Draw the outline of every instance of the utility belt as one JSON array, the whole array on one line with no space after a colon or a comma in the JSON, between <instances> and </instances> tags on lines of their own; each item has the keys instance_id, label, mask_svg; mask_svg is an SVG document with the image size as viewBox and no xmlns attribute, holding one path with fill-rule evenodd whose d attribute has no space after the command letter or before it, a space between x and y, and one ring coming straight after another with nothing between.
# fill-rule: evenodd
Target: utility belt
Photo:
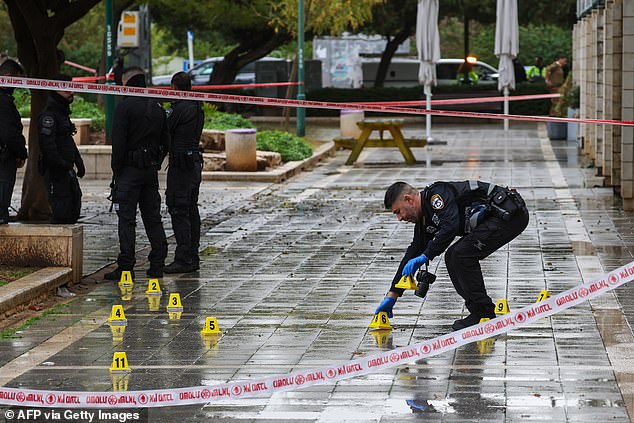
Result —
<instances>
[{"instance_id":1,"label":"utility belt","mask_svg":"<svg viewBox=\"0 0 634 423\"><path fill-rule=\"evenodd\" d=\"M521 210L526 210L526 206L525 202L519 193L514 189L500 187L496 187L488 198L489 209L492 215L506 221L508 221Z\"/></svg>"},{"instance_id":2,"label":"utility belt","mask_svg":"<svg viewBox=\"0 0 634 423\"><path fill-rule=\"evenodd\" d=\"M157 151L153 151L147 147L140 147L135 150L131 151L127 153L125 164L139 169L153 168L157 168L160 166L159 159L159 155Z\"/></svg>"},{"instance_id":3,"label":"utility belt","mask_svg":"<svg viewBox=\"0 0 634 423\"><path fill-rule=\"evenodd\" d=\"M526 210L525 202L516 190L493 185L489 187L489 194L484 203L475 203L465 207L463 227L464 233L468 234L472 231L489 216L493 216L505 221L508 221L521 210Z\"/></svg>"},{"instance_id":4,"label":"utility belt","mask_svg":"<svg viewBox=\"0 0 634 423\"><path fill-rule=\"evenodd\" d=\"M189 150L184 152L180 152L170 153L170 166L175 168L186 169L193 169L196 162L197 163L203 163L203 158L202 153L198 150Z\"/></svg>"}]
</instances>

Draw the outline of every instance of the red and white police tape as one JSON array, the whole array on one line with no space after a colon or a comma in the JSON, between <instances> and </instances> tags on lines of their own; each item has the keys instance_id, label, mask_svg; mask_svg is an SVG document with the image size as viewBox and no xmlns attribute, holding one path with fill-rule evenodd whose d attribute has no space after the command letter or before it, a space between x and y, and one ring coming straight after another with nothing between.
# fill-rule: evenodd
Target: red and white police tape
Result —
<instances>
[{"instance_id":1,"label":"red and white police tape","mask_svg":"<svg viewBox=\"0 0 634 423\"><path fill-rule=\"evenodd\" d=\"M503 334L511 330L523 327L542 318L552 315L594 298L634 280L634 261L590 282L580 285L547 299L474 326L421 342L334 365L243 381L223 383L214 385L168 389L122 392L90 392L38 390L0 387L0 404L29 407L74 408L123 408L172 406L213 403L229 399L236 399L267 395L277 392L289 391L317 385L330 384L342 380L377 372L441 354L469 343Z\"/></svg>"},{"instance_id":2,"label":"red and white police tape","mask_svg":"<svg viewBox=\"0 0 634 423\"><path fill-rule=\"evenodd\" d=\"M429 110L379 105L363 105L363 104L284 99L190 91L179 91L166 88L146 88L76 82L59 81L42 79L0 76L0 86L35 89L58 90L88 93L145 97L180 100L193 100L218 102L251 104L265 106L316 108L321 109L355 109L369 111L400 114L425 115L425 114L456 117L526 121L571 122L625 126L634 126L634 121L629 121L602 119L595 119L561 118L545 116L536 116L493 114L485 113L442 110Z\"/></svg>"}]
</instances>

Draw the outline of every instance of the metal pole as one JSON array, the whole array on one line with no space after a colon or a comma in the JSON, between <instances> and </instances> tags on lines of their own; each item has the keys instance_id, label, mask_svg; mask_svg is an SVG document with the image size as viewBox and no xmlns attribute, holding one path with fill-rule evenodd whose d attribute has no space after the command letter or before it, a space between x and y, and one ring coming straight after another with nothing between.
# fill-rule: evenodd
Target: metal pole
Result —
<instances>
[{"instance_id":1,"label":"metal pole","mask_svg":"<svg viewBox=\"0 0 634 423\"><path fill-rule=\"evenodd\" d=\"M298 35L297 39L298 49L297 55L298 65L298 75L297 79L298 85L297 96L297 100L305 100L304 85L304 0L298 0ZM301 107L296 109L296 130L297 136L305 136L305 109Z\"/></svg>"},{"instance_id":2,"label":"metal pole","mask_svg":"<svg viewBox=\"0 0 634 423\"><path fill-rule=\"evenodd\" d=\"M191 70L194 66L194 53L193 46L194 38L194 34L192 30L188 30L187 32L188 50L188 70Z\"/></svg>"},{"instance_id":3,"label":"metal pole","mask_svg":"<svg viewBox=\"0 0 634 423\"><path fill-rule=\"evenodd\" d=\"M507 115L509 114L509 101L508 97L509 95L509 90L507 86L505 86L503 91L504 95L504 114ZM508 119L504 119L504 131L508 133L509 127L509 121Z\"/></svg>"},{"instance_id":4,"label":"metal pole","mask_svg":"<svg viewBox=\"0 0 634 423\"><path fill-rule=\"evenodd\" d=\"M112 71L114 60L113 35L113 0L106 0L105 3L106 37L106 63L105 69L107 74ZM111 95L106 95L105 102L105 119L106 141L107 144L111 144L111 137L113 125L114 109L114 97ZM113 85L115 84L115 80L106 79L106 84Z\"/></svg>"}]
</instances>

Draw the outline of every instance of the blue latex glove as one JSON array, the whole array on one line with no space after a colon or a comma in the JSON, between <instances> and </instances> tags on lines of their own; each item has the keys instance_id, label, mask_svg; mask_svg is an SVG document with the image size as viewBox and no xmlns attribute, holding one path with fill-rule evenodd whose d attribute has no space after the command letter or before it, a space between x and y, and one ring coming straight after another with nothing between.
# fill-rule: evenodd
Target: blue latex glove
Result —
<instances>
[{"instance_id":1,"label":"blue latex glove","mask_svg":"<svg viewBox=\"0 0 634 423\"><path fill-rule=\"evenodd\" d=\"M385 297L375 312L375 315L382 311L387 313L388 317L392 319L393 315L392 309L396 302L396 298Z\"/></svg>"},{"instance_id":2,"label":"blue latex glove","mask_svg":"<svg viewBox=\"0 0 634 423\"><path fill-rule=\"evenodd\" d=\"M428 262L428 258L423 254L419 256L412 259L407 262L402 271L402 276L412 275L417 271L419 267Z\"/></svg>"}]
</instances>

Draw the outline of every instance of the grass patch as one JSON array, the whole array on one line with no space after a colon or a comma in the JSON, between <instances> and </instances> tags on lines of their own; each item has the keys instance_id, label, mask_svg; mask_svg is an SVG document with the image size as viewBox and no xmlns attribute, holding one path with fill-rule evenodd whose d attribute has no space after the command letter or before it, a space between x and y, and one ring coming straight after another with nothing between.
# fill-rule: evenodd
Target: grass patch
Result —
<instances>
[{"instance_id":1,"label":"grass patch","mask_svg":"<svg viewBox=\"0 0 634 423\"><path fill-rule=\"evenodd\" d=\"M70 311L63 311L63 309L68 307L68 304L62 303L63 304L58 304L50 308L43 312L39 315L31 318L26 321L21 325L19 327L6 329L0 332L0 339L17 339L21 337L15 335L16 333L22 331L26 329L35 323L48 317L54 315L59 315L70 314Z\"/></svg>"},{"instance_id":2,"label":"grass patch","mask_svg":"<svg viewBox=\"0 0 634 423\"><path fill-rule=\"evenodd\" d=\"M0 286L2 286L19 279L32 273L38 269L26 267L0 265Z\"/></svg>"}]
</instances>

